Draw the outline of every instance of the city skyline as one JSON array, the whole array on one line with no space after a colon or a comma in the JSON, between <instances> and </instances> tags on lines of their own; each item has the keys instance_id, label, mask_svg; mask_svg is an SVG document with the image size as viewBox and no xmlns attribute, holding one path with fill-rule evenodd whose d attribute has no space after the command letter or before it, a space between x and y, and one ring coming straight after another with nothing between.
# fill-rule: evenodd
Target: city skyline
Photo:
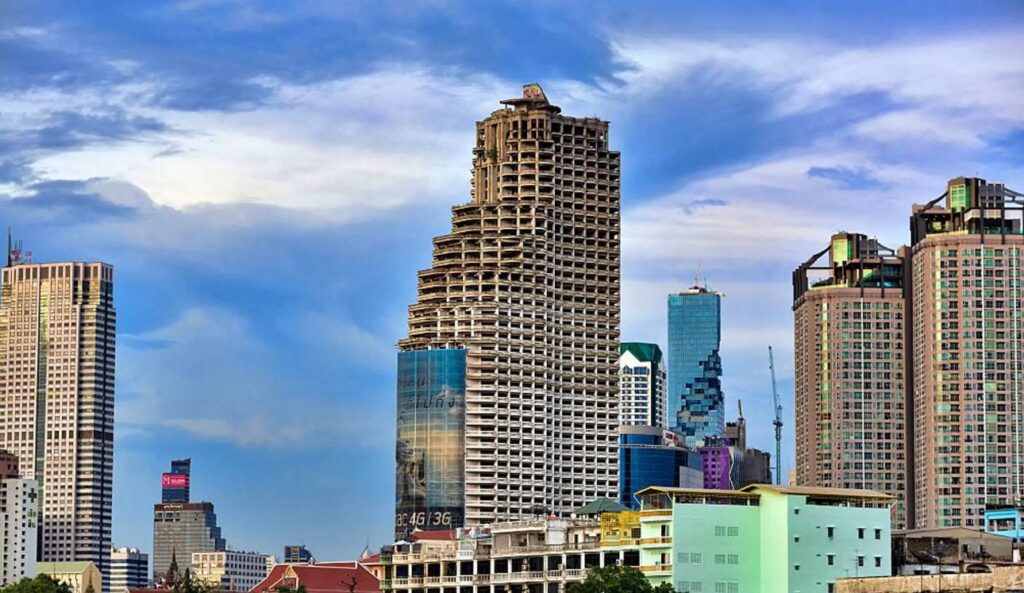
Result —
<instances>
[{"instance_id":1,"label":"city skyline","mask_svg":"<svg viewBox=\"0 0 1024 593\"><path fill-rule=\"evenodd\" d=\"M415 296L415 271L430 265L425 246L448 228L447 206L468 199L465 156L473 142L470 126L526 82L537 81L565 111L613 121L612 144L623 153L623 339L665 345L664 297L686 288L701 263L710 284L724 293L722 353L728 419L735 399L743 399L749 419L771 417L766 346L776 347L786 417L783 471L792 467L792 347L789 272L837 229L875 233L885 245L903 241L909 204L934 198L936 183L965 174L1024 188L1024 172L1012 156L1022 148L1018 65L1009 57L1023 42L1008 23L1021 15L1011 4L937 4L922 15L895 6L790 16L766 8L744 23L720 24L712 13L658 6L631 17L606 6L587 11L508 7L471 27L459 21L469 8L448 4L443 23L368 6L365 21L304 6L288 12L257 3L184 2L140 11L125 5L118 19L102 22L87 9L17 6L0 20L0 44L20 57L0 97L7 140L0 144L0 216L42 261L108 261L117 268L119 320L114 544L148 550L150 505L160 499L155 480L171 457L190 456L206 471L192 498L217 501L221 522L240 547L271 551L300 540L325 557L348 556L389 536L393 482L394 342L405 333L404 310ZM960 83L986 89L985 93L949 93L943 82L951 62L972 59L985 66L964 72ZM772 451L771 424L748 422L750 445ZM262 512L285 501L301 510L287 520ZM280 486L282 475L309 481L301 494ZM388 17L398 35L370 38ZM343 484L356 476L374 488L355 492ZM385 177L378 163L401 164L401 173ZM452 33L472 33L464 49Z\"/></svg>"}]
</instances>

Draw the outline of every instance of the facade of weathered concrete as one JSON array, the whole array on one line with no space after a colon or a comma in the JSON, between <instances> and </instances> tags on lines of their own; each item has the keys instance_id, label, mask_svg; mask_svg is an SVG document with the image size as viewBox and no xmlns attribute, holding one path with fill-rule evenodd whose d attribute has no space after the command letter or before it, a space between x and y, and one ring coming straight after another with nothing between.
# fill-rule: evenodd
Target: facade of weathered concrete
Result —
<instances>
[{"instance_id":1,"label":"facade of weathered concrete","mask_svg":"<svg viewBox=\"0 0 1024 593\"><path fill-rule=\"evenodd\" d=\"M836 593L937 593L1008 593L1024 590L1024 566L994 567L991 573L973 574L951 574L920 576L881 577L837 580L835 589Z\"/></svg>"}]
</instances>

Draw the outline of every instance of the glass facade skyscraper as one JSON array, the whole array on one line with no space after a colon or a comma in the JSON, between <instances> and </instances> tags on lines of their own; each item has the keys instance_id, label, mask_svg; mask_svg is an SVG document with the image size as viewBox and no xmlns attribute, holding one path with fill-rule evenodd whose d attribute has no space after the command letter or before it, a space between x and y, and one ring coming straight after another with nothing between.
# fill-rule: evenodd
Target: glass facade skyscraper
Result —
<instances>
[{"instance_id":1,"label":"glass facade skyscraper","mask_svg":"<svg viewBox=\"0 0 1024 593\"><path fill-rule=\"evenodd\" d=\"M398 357L396 476L396 506L395 529L396 538L405 538L416 528L425 530L448 529L463 526L466 374L466 351L461 348L399 352Z\"/></svg>"},{"instance_id":2,"label":"glass facade skyscraper","mask_svg":"<svg viewBox=\"0 0 1024 593\"><path fill-rule=\"evenodd\" d=\"M688 290L668 297L668 388L667 421L670 429L680 435L688 447L699 446L706 437L724 436L724 399L720 379L722 372L720 352L721 316L721 294L697 285Z\"/></svg>"}]
</instances>

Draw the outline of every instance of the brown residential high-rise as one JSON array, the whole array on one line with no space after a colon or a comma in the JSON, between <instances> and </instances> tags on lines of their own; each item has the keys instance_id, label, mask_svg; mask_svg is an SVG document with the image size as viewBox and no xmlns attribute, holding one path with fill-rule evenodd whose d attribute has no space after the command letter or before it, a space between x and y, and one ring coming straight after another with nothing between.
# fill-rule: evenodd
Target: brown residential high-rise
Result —
<instances>
[{"instance_id":1,"label":"brown residential high-rise","mask_svg":"<svg viewBox=\"0 0 1024 593\"><path fill-rule=\"evenodd\" d=\"M19 261L16 251L9 248L8 263L2 270L0 297L0 441L0 447L18 456L21 476L36 480L41 490L38 551L41 561L92 561L107 575L111 545L111 504L112 500L115 315L113 303L113 269L108 264L75 262L36 264Z\"/></svg>"},{"instance_id":2,"label":"brown residential high-rise","mask_svg":"<svg viewBox=\"0 0 1024 593\"><path fill-rule=\"evenodd\" d=\"M829 248L815 255L794 273L797 480L799 484L863 487L887 492L898 497L894 526L912 528L958 527L983 528L985 508L1024 504L1024 301L1021 282L1024 260L1024 195L976 177L949 180L947 191L927 204L912 206L910 246L885 254L878 244L862 235L837 234ZM807 277L811 270L827 270L827 276L809 287ZM830 252L830 266L816 269L815 261Z\"/></svg>"},{"instance_id":3,"label":"brown residential high-rise","mask_svg":"<svg viewBox=\"0 0 1024 593\"><path fill-rule=\"evenodd\" d=\"M908 522L908 474L910 462L906 388L906 324L903 257L864 235L843 232L833 235L828 247L810 258L794 272L796 474L799 485L826 487L871 489L895 496L893 527L901 530ZM828 253L828 266L818 265L818 261ZM818 279L809 286L809 275Z\"/></svg>"},{"instance_id":4,"label":"brown residential high-rise","mask_svg":"<svg viewBox=\"0 0 1024 593\"><path fill-rule=\"evenodd\" d=\"M1019 505L1024 489L1022 482L1024 398L1022 311L1024 307L1021 291L1024 239L1021 226L1024 195L974 177L951 179L946 192L928 204L914 206L911 221L911 294L913 305L913 377L916 516L916 528L949 527L982 528L986 505Z\"/></svg>"},{"instance_id":5,"label":"brown residential high-rise","mask_svg":"<svg viewBox=\"0 0 1024 593\"><path fill-rule=\"evenodd\" d=\"M476 124L471 201L453 208L451 233L434 239L433 267L419 272L418 301L409 308L409 335L399 343L398 436L396 535L415 527L438 528L460 523L471 525L538 513L564 514L597 497L617 497L618 358L620 309L619 154L609 148L608 123L597 119L568 117L548 101L538 85L526 85L522 97L501 102L506 106Z\"/></svg>"}]
</instances>

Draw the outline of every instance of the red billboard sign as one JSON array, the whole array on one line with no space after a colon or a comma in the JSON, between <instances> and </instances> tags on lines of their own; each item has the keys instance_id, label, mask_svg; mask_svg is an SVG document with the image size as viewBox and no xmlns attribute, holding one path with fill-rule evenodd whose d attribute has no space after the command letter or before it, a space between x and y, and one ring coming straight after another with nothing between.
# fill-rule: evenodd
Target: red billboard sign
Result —
<instances>
[{"instance_id":1,"label":"red billboard sign","mask_svg":"<svg viewBox=\"0 0 1024 593\"><path fill-rule=\"evenodd\" d=\"M184 474L162 473L162 488L187 488L189 485L189 475Z\"/></svg>"}]
</instances>

